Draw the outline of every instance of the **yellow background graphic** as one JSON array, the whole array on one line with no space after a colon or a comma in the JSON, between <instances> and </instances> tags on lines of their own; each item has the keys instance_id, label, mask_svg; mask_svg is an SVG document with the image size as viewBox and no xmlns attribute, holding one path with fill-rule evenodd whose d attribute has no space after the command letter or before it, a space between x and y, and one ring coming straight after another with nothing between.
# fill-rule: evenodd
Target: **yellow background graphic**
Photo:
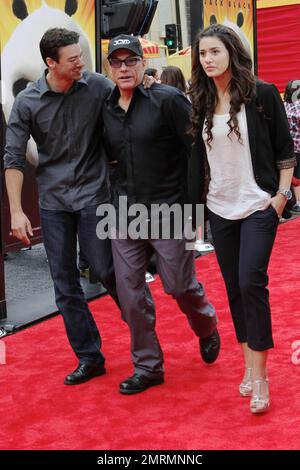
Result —
<instances>
[{"instance_id":1,"label":"yellow background graphic","mask_svg":"<svg viewBox=\"0 0 300 470\"><path fill-rule=\"evenodd\" d=\"M253 14L254 14L253 7L253 1L251 0L236 1L230 0L203 0L204 14L204 27L209 26L211 17L213 14L216 18L218 23L223 23L225 19L232 22L232 23L237 24L237 17L238 13L242 12L244 17L244 23L241 29L245 35L249 42L253 52L254 47Z\"/></svg>"},{"instance_id":2,"label":"yellow background graphic","mask_svg":"<svg viewBox=\"0 0 300 470\"><path fill-rule=\"evenodd\" d=\"M80 25L88 37L93 56L95 58L95 0L78 0L78 8L76 12L72 17L73 20ZM0 30L1 48L3 48L17 26L20 24L21 20L15 16L12 10L12 0L0 0ZM25 0L25 1L29 15L42 6L43 0ZM66 0L46 0L44 3L51 7L64 11Z\"/></svg>"},{"instance_id":3,"label":"yellow background graphic","mask_svg":"<svg viewBox=\"0 0 300 470\"><path fill-rule=\"evenodd\" d=\"M257 0L257 8L266 8L292 5L299 4L300 4L300 0Z\"/></svg>"}]
</instances>

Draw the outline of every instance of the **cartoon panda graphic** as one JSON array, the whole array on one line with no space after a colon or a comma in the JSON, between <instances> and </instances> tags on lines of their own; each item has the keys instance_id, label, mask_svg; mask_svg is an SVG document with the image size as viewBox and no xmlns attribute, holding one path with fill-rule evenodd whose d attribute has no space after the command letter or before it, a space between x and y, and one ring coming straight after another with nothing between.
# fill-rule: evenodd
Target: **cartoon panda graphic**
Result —
<instances>
[{"instance_id":1,"label":"cartoon panda graphic","mask_svg":"<svg viewBox=\"0 0 300 470\"><path fill-rule=\"evenodd\" d=\"M72 18L78 8L78 0L66 0L65 3L64 11L51 7L43 0L40 8L29 14L25 0L11 0L12 13L20 20L20 22L3 49L1 58L3 111L7 123L13 103L16 96L21 91L33 81L37 80L43 73L45 65L40 55L39 44L41 38L47 29L54 27L60 27L75 31L80 34L80 43L83 53L83 57L86 69L92 71L93 69L93 63L91 49L87 36L77 23ZM34 140L30 138L27 149L27 160L36 167L38 159L36 147Z\"/></svg>"},{"instance_id":2,"label":"cartoon panda graphic","mask_svg":"<svg viewBox=\"0 0 300 470\"><path fill-rule=\"evenodd\" d=\"M225 18L222 22L223 25L232 29L237 33L241 40L247 52L249 53L250 57L252 57L253 56L251 47L250 43L242 29L242 28L244 24L244 17L243 12L239 12L236 19L236 23L235 23L231 21L226 17ZM210 18L210 25L218 23L217 19L215 15L211 15Z\"/></svg>"}]
</instances>

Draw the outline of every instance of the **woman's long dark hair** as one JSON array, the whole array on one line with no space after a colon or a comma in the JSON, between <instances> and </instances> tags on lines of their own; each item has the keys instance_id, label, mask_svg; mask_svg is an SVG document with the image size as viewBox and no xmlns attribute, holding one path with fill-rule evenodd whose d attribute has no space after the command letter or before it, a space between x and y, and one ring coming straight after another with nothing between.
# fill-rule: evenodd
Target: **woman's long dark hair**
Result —
<instances>
[{"instance_id":1,"label":"woman's long dark hair","mask_svg":"<svg viewBox=\"0 0 300 470\"><path fill-rule=\"evenodd\" d=\"M209 37L216 37L223 43L229 54L229 66L231 70L232 77L229 83L230 105L230 118L228 122L229 129L228 138L233 131L236 135L241 143L241 137L236 114L240 111L241 105L249 103L255 92L255 78L252 72L252 60L248 53L245 49L239 36L230 28L219 24L215 24L208 27L198 34L192 53L192 83L190 93L193 106L192 115L192 127L190 131L194 138L202 131L201 126L205 117L206 123L205 131L208 137L208 144L209 146L213 138L212 133L214 111L218 103L217 89L212 78L207 76L200 62L199 49L199 44L202 38Z\"/></svg>"},{"instance_id":2,"label":"woman's long dark hair","mask_svg":"<svg viewBox=\"0 0 300 470\"><path fill-rule=\"evenodd\" d=\"M168 66L162 71L160 79L162 84L164 84L175 87L182 91L184 93L186 93L186 83L184 75L180 68L175 66Z\"/></svg>"}]
</instances>

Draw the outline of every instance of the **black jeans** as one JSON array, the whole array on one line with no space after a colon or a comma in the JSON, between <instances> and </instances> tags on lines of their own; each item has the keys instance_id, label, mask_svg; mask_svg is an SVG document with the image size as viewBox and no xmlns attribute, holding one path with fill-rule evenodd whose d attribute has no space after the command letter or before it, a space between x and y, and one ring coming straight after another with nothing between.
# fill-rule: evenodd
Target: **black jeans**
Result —
<instances>
[{"instance_id":1,"label":"black jeans","mask_svg":"<svg viewBox=\"0 0 300 470\"><path fill-rule=\"evenodd\" d=\"M210 226L217 257L226 287L232 317L238 342L247 343L252 350L263 351L273 347L271 319L269 300L267 269L278 226L278 217L274 208L270 206L265 210L257 211L244 219L238 220L227 220L209 211Z\"/></svg>"},{"instance_id":2,"label":"black jeans","mask_svg":"<svg viewBox=\"0 0 300 470\"><path fill-rule=\"evenodd\" d=\"M100 350L101 346L101 338L96 324L85 299L80 283L80 275L77 265L77 236L90 266L97 277L108 291L118 305L110 239L100 241L96 235L96 225L101 219L95 215L97 206L91 206L75 212L40 210L43 238L55 291L56 304L63 317L69 341L80 363L96 362L103 365L105 360Z\"/></svg>"}]
</instances>

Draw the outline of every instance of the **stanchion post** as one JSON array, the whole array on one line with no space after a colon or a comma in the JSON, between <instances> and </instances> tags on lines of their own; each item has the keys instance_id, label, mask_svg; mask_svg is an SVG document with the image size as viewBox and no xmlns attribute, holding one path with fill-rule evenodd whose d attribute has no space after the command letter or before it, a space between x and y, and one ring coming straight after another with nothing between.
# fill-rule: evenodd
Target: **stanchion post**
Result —
<instances>
[{"instance_id":1,"label":"stanchion post","mask_svg":"<svg viewBox=\"0 0 300 470\"><path fill-rule=\"evenodd\" d=\"M196 37L198 33L203 27L204 23L203 16L203 10L204 6L203 4L203 0L190 0L190 6L191 28L191 44L193 45L195 41Z\"/></svg>"},{"instance_id":2,"label":"stanchion post","mask_svg":"<svg viewBox=\"0 0 300 470\"><path fill-rule=\"evenodd\" d=\"M101 41L102 39L102 0L95 0L95 29L96 35L95 33L96 39L96 72L101 73L102 71L102 45Z\"/></svg>"}]
</instances>

